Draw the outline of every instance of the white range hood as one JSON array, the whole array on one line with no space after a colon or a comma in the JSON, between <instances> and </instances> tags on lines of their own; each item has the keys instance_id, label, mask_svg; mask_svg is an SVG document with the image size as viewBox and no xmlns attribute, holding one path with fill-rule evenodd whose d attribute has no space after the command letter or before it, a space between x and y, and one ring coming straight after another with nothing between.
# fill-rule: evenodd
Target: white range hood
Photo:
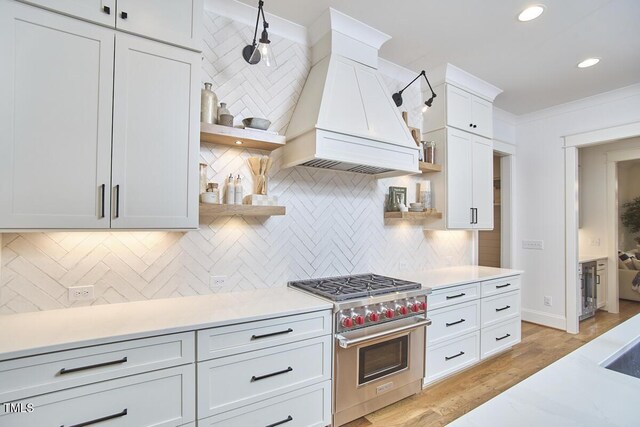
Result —
<instances>
[{"instance_id":1,"label":"white range hood","mask_svg":"<svg viewBox=\"0 0 640 427\"><path fill-rule=\"evenodd\" d=\"M287 139L283 156L284 167L306 166L370 174L380 177L394 176L418 173L418 148L391 97L390 90L377 72L379 47L391 37L333 9L328 9L310 29L313 65L298 102L286 133Z\"/></svg>"}]
</instances>

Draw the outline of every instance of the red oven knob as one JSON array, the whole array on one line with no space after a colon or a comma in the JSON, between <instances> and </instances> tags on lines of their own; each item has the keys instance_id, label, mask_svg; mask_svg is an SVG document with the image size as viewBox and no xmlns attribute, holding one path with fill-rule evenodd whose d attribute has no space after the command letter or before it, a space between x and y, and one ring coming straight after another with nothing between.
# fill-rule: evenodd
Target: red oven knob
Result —
<instances>
[{"instance_id":1,"label":"red oven knob","mask_svg":"<svg viewBox=\"0 0 640 427\"><path fill-rule=\"evenodd\" d=\"M374 312L373 312L368 315L368 317L369 321L374 322L380 321L379 320L379 314Z\"/></svg>"},{"instance_id":2,"label":"red oven knob","mask_svg":"<svg viewBox=\"0 0 640 427\"><path fill-rule=\"evenodd\" d=\"M351 318L347 317L343 319L342 322L341 321L343 327L347 328L351 328L353 325L353 321Z\"/></svg>"},{"instance_id":3,"label":"red oven knob","mask_svg":"<svg viewBox=\"0 0 640 427\"><path fill-rule=\"evenodd\" d=\"M392 309L389 309L385 310L385 317L389 319L393 318L395 314L395 313Z\"/></svg>"},{"instance_id":4,"label":"red oven knob","mask_svg":"<svg viewBox=\"0 0 640 427\"><path fill-rule=\"evenodd\" d=\"M427 305L426 302L420 302L420 308L421 310L425 310L427 309Z\"/></svg>"},{"instance_id":5,"label":"red oven knob","mask_svg":"<svg viewBox=\"0 0 640 427\"><path fill-rule=\"evenodd\" d=\"M359 315L358 315L353 319L355 319L355 323L358 325L363 325L365 322L365 318L363 316Z\"/></svg>"},{"instance_id":6,"label":"red oven knob","mask_svg":"<svg viewBox=\"0 0 640 427\"><path fill-rule=\"evenodd\" d=\"M415 303L411 305L411 309L413 313L420 311L421 308L419 303Z\"/></svg>"},{"instance_id":7,"label":"red oven knob","mask_svg":"<svg viewBox=\"0 0 640 427\"><path fill-rule=\"evenodd\" d=\"M397 310L399 314L404 315L406 315L408 312L408 310L406 306L399 306Z\"/></svg>"}]
</instances>

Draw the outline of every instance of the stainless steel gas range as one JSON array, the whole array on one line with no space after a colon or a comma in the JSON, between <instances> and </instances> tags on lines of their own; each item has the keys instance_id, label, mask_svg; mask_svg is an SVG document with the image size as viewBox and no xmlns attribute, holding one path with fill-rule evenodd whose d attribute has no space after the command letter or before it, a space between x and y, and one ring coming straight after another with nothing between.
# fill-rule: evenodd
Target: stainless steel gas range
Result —
<instances>
[{"instance_id":1,"label":"stainless steel gas range","mask_svg":"<svg viewBox=\"0 0 640 427\"><path fill-rule=\"evenodd\" d=\"M333 426L339 426L420 391L424 375L425 329L431 322L427 317L427 296L430 292L418 283L371 274L305 280L289 282L289 286L334 302L334 357Z\"/></svg>"}]
</instances>

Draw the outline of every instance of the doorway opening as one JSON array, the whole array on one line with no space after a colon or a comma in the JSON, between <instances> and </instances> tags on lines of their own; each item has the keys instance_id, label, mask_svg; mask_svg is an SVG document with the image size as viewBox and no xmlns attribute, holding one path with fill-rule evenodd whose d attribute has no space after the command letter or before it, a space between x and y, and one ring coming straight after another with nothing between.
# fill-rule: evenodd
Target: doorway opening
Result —
<instances>
[{"instance_id":1,"label":"doorway opening","mask_svg":"<svg viewBox=\"0 0 640 427\"><path fill-rule=\"evenodd\" d=\"M502 203L501 189L502 185L501 178L501 157L498 152L494 152L493 159L493 222L494 226L493 230L483 231L478 231L478 265L498 268L503 267L502 262L502 230L503 226L501 209Z\"/></svg>"}]
</instances>

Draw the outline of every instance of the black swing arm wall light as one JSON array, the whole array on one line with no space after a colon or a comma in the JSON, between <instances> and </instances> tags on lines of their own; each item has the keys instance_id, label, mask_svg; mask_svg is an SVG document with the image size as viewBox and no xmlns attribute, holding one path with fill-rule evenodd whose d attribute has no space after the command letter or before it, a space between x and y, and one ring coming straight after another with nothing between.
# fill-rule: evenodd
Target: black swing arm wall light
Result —
<instances>
[{"instance_id":1,"label":"black swing arm wall light","mask_svg":"<svg viewBox=\"0 0 640 427\"><path fill-rule=\"evenodd\" d=\"M414 79L401 90L393 94L392 98L397 106L400 107L403 103L402 93L421 76L424 77L431 91L431 97L425 102L425 106L423 111L426 111L426 108L431 106L434 99L437 96L433 90L427 77L424 69Z\"/></svg>"},{"instance_id":2,"label":"black swing arm wall light","mask_svg":"<svg viewBox=\"0 0 640 427\"><path fill-rule=\"evenodd\" d=\"M262 60L267 67L276 66L275 57L271 48L267 30L270 25L266 22L263 8L264 6L264 1L260 0L258 3L258 11L253 40L252 44L244 47L242 53L244 59L250 64L257 64ZM256 43L258 27L259 25L260 17L262 17L263 25L263 30L258 43Z\"/></svg>"}]
</instances>

